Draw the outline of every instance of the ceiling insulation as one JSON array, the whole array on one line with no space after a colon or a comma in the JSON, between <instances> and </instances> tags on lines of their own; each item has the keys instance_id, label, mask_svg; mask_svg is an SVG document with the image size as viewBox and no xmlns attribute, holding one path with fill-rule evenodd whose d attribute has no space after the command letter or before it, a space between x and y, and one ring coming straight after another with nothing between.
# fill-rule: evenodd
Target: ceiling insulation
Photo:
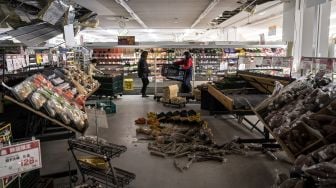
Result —
<instances>
[{"instance_id":1,"label":"ceiling insulation","mask_svg":"<svg viewBox=\"0 0 336 188\"><path fill-rule=\"evenodd\" d=\"M39 23L37 24L33 24L31 25L18 28L16 30L12 30L7 32L5 32L5 34L13 37L28 46L37 46L45 41L50 39L62 33L63 31L59 28L52 25L48 23Z\"/></svg>"},{"instance_id":2,"label":"ceiling insulation","mask_svg":"<svg viewBox=\"0 0 336 188\"><path fill-rule=\"evenodd\" d=\"M14 29L5 33L27 45L28 46L36 46L41 43L62 33L63 33L63 25L70 23L77 23L74 25L79 25L82 23L82 28L90 26L95 26L99 23L96 19L96 14L85 8L68 0L56 0L52 1L42 0L0 0L0 28L10 28ZM51 24L44 22L45 21L50 22ZM79 26L74 29L78 30ZM70 11L67 9L71 7ZM63 13L67 11L67 14ZM65 15L68 17L65 19Z\"/></svg>"},{"instance_id":3,"label":"ceiling insulation","mask_svg":"<svg viewBox=\"0 0 336 188\"><path fill-rule=\"evenodd\" d=\"M212 20L211 24L214 26L220 25L222 23L234 16L243 11L249 12L249 13L253 14L255 7L258 5L272 1L274 0L240 0L236 3L239 3L240 5L239 7L231 11L225 11L220 15L214 19Z\"/></svg>"}]
</instances>

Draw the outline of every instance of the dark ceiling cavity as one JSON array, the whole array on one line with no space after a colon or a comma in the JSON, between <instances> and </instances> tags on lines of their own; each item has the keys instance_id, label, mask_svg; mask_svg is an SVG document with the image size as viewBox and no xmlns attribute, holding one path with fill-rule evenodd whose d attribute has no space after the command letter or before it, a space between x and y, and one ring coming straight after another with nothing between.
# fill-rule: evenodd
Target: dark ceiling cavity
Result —
<instances>
[{"instance_id":1,"label":"dark ceiling cavity","mask_svg":"<svg viewBox=\"0 0 336 188\"><path fill-rule=\"evenodd\" d=\"M267 2L274 1L272 0L241 0L237 1L238 4L242 4L239 7L231 11L225 11L219 16L211 21L211 25L215 25L213 26L219 25L229 19L242 11L246 11L252 13L253 13L254 10L256 6Z\"/></svg>"}]
</instances>

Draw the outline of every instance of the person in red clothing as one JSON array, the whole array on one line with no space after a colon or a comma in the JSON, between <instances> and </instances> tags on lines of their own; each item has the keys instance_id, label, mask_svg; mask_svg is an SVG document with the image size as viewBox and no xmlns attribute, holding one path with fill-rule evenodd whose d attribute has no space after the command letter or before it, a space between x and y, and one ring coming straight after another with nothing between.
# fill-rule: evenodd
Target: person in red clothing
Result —
<instances>
[{"instance_id":1,"label":"person in red clothing","mask_svg":"<svg viewBox=\"0 0 336 188\"><path fill-rule=\"evenodd\" d=\"M182 84L181 92L184 93L190 93L192 90L191 82L192 78L192 74L193 62L190 52L186 51L183 55L185 56L183 60L177 61L173 63L176 65L182 65L182 69L185 70L185 75Z\"/></svg>"}]
</instances>

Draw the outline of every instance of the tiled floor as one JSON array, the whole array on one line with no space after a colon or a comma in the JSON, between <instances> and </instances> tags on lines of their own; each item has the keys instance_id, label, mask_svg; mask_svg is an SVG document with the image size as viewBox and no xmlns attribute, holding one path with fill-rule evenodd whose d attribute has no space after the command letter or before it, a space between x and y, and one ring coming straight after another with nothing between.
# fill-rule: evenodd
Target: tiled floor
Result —
<instances>
[{"instance_id":1,"label":"tiled floor","mask_svg":"<svg viewBox=\"0 0 336 188\"><path fill-rule=\"evenodd\" d=\"M144 188L158 187L163 188L262 188L269 188L273 184L275 176L276 170L287 172L288 164L283 161L275 161L264 155L259 152L250 153L246 156L229 155L226 162L222 164L214 162L205 162L193 164L189 170L181 173L174 168L172 159L164 159L149 155L147 148L147 143L136 141L136 135L134 121L137 117L145 116L149 111L157 112L174 110L154 101L153 98L142 98L139 96L126 96L114 101L117 105L117 113L108 117L109 128L99 128L99 136L113 143L127 146L128 150L118 158L112 161L113 165L136 174L136 180L132 182L129 187ZM67 145L65 141L57 141L53 142L43 143L42 147L43 153L43 165L42 174L54 173L68 168L68 161L71 161L71 166L75 165L69 152L67 152ZM258 133L254 132L252 133L241 125L238 125L236 120L208 116L206 111L201 111L204 119L207 120L214 133L217 143L224 143L238 136L244 138L249 138L258 137ZM200 111L200 106L196 104L188 104L186 108ZM86 134L95 134L95 127L91 127Z\"/></svg>"}]
</instances>

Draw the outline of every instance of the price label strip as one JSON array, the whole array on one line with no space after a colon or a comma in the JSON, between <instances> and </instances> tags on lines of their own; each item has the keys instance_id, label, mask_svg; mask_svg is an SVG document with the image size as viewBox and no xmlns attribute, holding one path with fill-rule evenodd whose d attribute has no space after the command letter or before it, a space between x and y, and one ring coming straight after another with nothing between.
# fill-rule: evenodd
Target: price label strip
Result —
<instances>
[{"instance_id":1,"label":"price label strip","mask_svg":"<svg viewBox=\"0 0 336 188\"><path fill-rule=\"evenodd\" d=\"M37 169L41 168L42 166L41 155L40 145L40 141L38 140L33 140L35 141L31 141L23 143L13 145L1 148L0 151L0 178L7 177L12 175L19 174Z\"/></svg>"}]
</instances>

